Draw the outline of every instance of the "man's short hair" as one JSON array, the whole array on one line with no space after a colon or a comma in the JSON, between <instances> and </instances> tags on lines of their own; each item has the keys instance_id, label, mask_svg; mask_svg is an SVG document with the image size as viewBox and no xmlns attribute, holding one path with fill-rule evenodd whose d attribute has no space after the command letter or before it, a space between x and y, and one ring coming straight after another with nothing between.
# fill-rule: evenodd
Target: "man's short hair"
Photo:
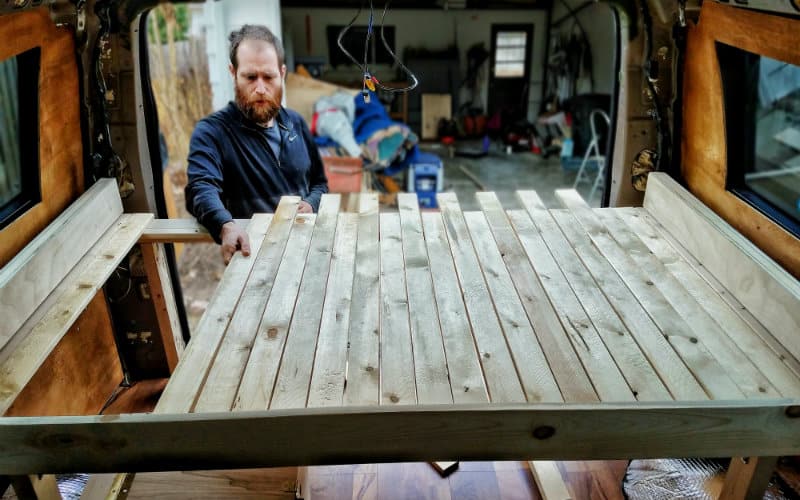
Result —
<instances>
[{"instance_id":1,"label":"man's short hair","mask_svg":"<svg viewBox=\"0 0 800 500\"><path fill-rule=\"evenodd\" d=\"M272 45L276 51L279 67L284 64L285 55L283 47L279 38L275 36L271 30L265 26L261 25L253 25L245 24L238 30L231 32L229 36L230 48L230 61L234 68L238 68L237 54L239 45L245 40L257 40L264 41Z\"/></svg>"}]
</instances>

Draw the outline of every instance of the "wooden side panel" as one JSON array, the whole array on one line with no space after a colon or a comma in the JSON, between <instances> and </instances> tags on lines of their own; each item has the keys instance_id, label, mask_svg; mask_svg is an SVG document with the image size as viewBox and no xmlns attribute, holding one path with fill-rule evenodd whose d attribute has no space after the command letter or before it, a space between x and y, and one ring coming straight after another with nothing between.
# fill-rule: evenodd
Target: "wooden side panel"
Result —
<instances>
[{"instance_id":1,"label":"wooden side panel","mask_svg":"<svg viewBox=\"0 0 800 500\"><path fill-rule=\"evenodd\" d=\"M24 389L7 412L7 416L96 415L122 379L123 375L114 340L112 327L104 295L101 290Z\"/></svg>"},{"instance_id":2,"label":"wooden side panel","mask_svg":"<svg viewBox=\"0 0 800 500\"><path fill-rule=\"evenodd\" d=\"M40 177L41 197L42 201L0 232L0 266L4 265L41 231L83 191L82 149L79 110L79 86L73 39L69 30L57 28L52 22L46 8L3 16L0 25L0 61L36 47L41 46L41 65L39 83Z\"/></svg>"},{"instance_id":3,"label":"wooden side panel","mask_svg":"<svg viewBox=\"0 0 800 500\"><path fill-rule=\"evenodd\" d=\"M796 35L800 30L800 21L722 5L715 2L704 2L698 26L689 29L684 85L682 152L683 175L691 192L796 277L800 277L800 241L746 203L725 189L727 165L723 88L716 53L715 40L755 53L800 66L800 46Z\"/></svg>"}]
</instances>

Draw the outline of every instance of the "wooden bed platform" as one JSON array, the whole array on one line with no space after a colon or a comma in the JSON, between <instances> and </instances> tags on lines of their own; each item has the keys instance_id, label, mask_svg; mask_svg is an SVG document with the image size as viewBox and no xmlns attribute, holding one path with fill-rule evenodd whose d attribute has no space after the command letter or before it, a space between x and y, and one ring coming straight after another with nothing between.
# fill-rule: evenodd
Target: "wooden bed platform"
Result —
<instances>
[{"instance_id":1,"label":"wooden bed platform","mask_svg":"<svg viewBox=\"0 0 800 500\"><path fill-rule=\"evenodd\" d=\"M180 470L424 460L593 459L710 456L772 457L800 453L800 284L665 175L651 174L644 208L592 209L573 191L557 192L566 209L547 210L533 191L518 192L525 210L503 210L493 193L478 193L482 212L462 212L453 194L439 194L441 212L419 212L414 195L401 195L399 213L379 213L376 195L363 195L359 213L338 213L338 196L326 194L317 215L295 215L299 198L285 197L274 215L255 215L248 227L254 256L233 258L153 414L94 417L0 418L0 474ZM161 226L140 237L150 243L193 240Z\"/></svg>"}]
</instances>

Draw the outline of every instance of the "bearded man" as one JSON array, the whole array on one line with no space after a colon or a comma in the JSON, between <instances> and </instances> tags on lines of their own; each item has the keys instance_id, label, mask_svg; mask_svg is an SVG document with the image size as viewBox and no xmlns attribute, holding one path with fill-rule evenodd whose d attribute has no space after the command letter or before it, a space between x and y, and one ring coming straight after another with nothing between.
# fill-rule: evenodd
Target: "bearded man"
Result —
<instances>
[{"instance_id":1,"label":"bearded man","mask_svg":"<svg viewBox=\"0 0 800 500\"><path fill-rule=\"evenodd\" d=\"M188 160L188 183L185 191L187 208L221 245L221 254L226 265L238 250L246 257L251 252L247 233L233 218L250 218L255 213L274 212L281 196L292 195L301 197L298 213L316 213L322 194L327 193L327 181L320 156L307 126L299 114L281 106L285 73L284 51L280 41L266 26L246 25L230 34L230 69L235 89L235 101L198 122L191 139Z\"/></svg>"}]
</instances>

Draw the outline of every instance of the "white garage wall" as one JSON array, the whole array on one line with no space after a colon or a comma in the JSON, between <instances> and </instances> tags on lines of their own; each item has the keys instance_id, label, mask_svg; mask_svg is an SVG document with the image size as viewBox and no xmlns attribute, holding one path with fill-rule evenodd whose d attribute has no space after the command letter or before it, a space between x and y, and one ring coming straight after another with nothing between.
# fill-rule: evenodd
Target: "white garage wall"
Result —
<instances>
[{"instance_id":1,"label":"white garage wall","mask_svg":"<svg viewBox=\"0 0 800 500\"><path fill-rule=\"evenodd\" d=\"M616 46L612 8L606 3L596 3L585 8L577 13L577 17L583 27L592 50L593 67L594 93L612 94L615 76L613 68ZM552 21L559 20L568 13L561 0L554 0ZM575 22L571 19L567 19L557 27L551 29L554 34L560 31L568 33ZM572 10L578 9L584 0L565 0Z\"/></svg>"},{"instance_id":2,"label":"white garage wall","mask_svg":"<svg viewBox=\"0 0 800 500\"><path fill-rule=\"evenodd\" d=\"M200 33L205 32L207 50L209 61L209 73L213 96L212 105L215 110L224 107L234 96L232 79L228 70L229 60L229 48L228 37L231 31L239 28L244 24L264 24L280 37L282 30L280 0L262 0L255 2L248 0L207 0L203 5L202 11L198 17L193 17L192 28L193 33Z\"/></svg>"},{"instance_id":3,"label":"white garage wall","mask_svg":"<svg viewBox=\"0 0 800 500\"><path fill-rule=\"evenodd\" d=\"M437 10L393 9L387 15L386 24L395 26L397 53L400 58L405 47L423 47L434 50L444 49L456 42L461 56L460 67L463 75L466 69L466 51L475 43L484 42L486 49L491 50L491 25L507 23L529 23L534 25L534 38L528 116L533 119L538 111L542 90L546 29L546 13L542 10ZM284 33L291 37L295 56L321 56L327 58L328 52L326 32L326 25L346 25L355 14L356 9L300 8L284 7L282 11ZM311 51L307 50L306 35L306 15L311 21ZM363 13L357 24L366 25L367 14ZM486 107L486 95L482 104ZM375 22L379 24L379 13Z\"/></svg>"}]
</instances>

